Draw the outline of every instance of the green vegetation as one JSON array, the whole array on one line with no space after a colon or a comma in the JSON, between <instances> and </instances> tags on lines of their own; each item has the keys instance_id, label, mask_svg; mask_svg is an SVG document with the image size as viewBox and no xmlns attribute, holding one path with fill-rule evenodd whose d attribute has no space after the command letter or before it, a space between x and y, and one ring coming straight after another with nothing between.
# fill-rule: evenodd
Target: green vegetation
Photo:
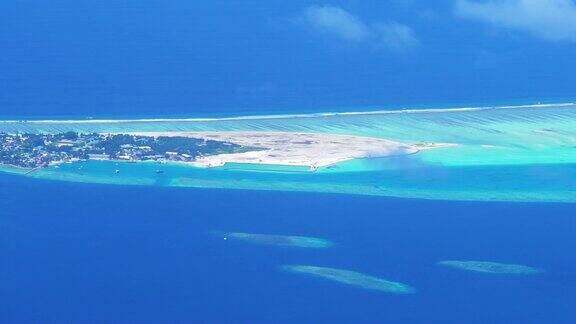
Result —
<instances>
[{"instance_id":1,"label":"green vegetation","mask_svg":"<svg viewBox=\"0 0 576 324\"><path fill-rule=\"evenodd\" d=\"M227 142L184 137L162 137L140 136L121 134L100 134L96 133L84 134L73 132L66 132L58 134L12 134L0 133L0 164L28 168L37 168L46 167L54 163L93 159L97 160L160 161L176 161L187 162L194 161L199 155L208 155L245 152L254 149Z\"/></svg>"}]
</instances>

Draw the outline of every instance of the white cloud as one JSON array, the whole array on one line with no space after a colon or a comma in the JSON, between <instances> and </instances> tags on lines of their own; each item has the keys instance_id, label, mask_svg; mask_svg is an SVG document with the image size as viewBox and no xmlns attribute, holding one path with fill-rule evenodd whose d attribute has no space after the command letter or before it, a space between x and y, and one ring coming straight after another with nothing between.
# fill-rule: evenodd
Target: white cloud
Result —
<instances>
[{"instance_id":1,"label":"white cloud","mask_svg":"<svg viewBox=\"0 0 576 324\"><path fill-rule=\"evenodd\" d=\"M419 41L415 35L412 29L405 25L393 22L389 23L377 23L373 25L374 34L380 43L391 49L397 50L401 50L418 45Z\"/></svg>"},{"instance_id":2,"label":"white cloud","mask_svg":"<svg viewBox=\"0 0 576 324\"><path fill-rule=\"evenodd\" d=\"M487 0L483 1L461 0L457 0L456 5L456 14L461 17L485 22L497 27L528 33L541 39L553 41L576 41L576 3L572 0Z\"/></svg>"},{"instance_id":3,"label":"white cloud","mask_svg":"<svg viewBox=\"0 0 576 324\"><path fill-rule=\"evenodd\" d=\"M344 10L338 7L328 6L312 6L305 9L304 16L306 22L315 29L319 31L337 36L348 40L361 41L367 39L370 33L369 27L356 17Z\"/></svg>"},{"instance_id":4,"label":"white cloud","mask_svg":"<svg viewBox=\"0 0 576 324\"><path fill-rule=\"evenodd\" d=\"M333 36L343 40L361 43L369 43L376 46L398 51L403 51L418 44L419 42L412 29L408 26L395 22L383 22L367 23L343 9L335 6L311 6L306 8L301 18L307 25L311 27L314 31Z\"/></svg>"}]
</instances>

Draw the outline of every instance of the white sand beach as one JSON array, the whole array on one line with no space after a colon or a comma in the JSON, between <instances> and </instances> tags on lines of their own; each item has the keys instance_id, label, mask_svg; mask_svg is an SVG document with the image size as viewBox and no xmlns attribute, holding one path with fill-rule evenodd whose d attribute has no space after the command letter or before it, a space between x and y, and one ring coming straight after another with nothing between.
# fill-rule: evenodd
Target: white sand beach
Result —
<instances>
[{"instance_id":1,"label":"white sand beach","mask_svg":"<svg viewBox=\"0 0 576 324\"><path fill-rule=\"evenodd\" d=\"M301 166L309 167L313 170L322 167L348 160L362 158L413 154L425 149L452 146L452 144L406 144L389 140L368 137L330 134L283 132L140 132L129 134L144 136L178 136L230 142L244 146L263 149L243 153L223 154L199 157L193 164L204 167L212 167L221 166L228 162L278 165Z\"/></svg>"}]
</instances>

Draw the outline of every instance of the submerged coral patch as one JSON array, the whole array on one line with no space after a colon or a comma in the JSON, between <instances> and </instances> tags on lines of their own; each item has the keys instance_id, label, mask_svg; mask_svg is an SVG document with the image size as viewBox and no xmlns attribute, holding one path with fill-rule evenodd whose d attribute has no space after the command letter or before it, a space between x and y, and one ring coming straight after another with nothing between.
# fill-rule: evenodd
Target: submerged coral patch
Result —
<instances>
[{"instance_id":1,"label":"submerged coral patch","mask_svg":"<svg viewBox=\"0 0 576 324\"><path fill-rule=\"evenodd\" d=\"M287 246L291 247L314 248L327 248L333 246L332 242L324 239L312 237L279 235L261 234L234 232L230 233L219 233L225 240L236 240L250 243L266 245Z\"/></svg>"},{"instance_id":2,"label":"submerged coral patch","mask_svg":"<svg viewBox=\"0 0 576 324\"><path fill-rule=\"evenodd\" d=\"M450 260L448 261L442 261L437 263L438 265L445 266L458 269L485 273L500 274L511 274L526 275L535 274L543 272L543 270L523 265L513 264L509 264L493 262L481 261L462 261Z\"/></svg>"},{"instance_id":3,"label":"submerged coral patch","mask_svg":"<svg viewBox=\"0 0 576 324\"><path fill-rule=\"evenodd\" d=\"M357 287L389 293L402 294L408 294L415 293L416 289L408 285L402 283L386 280L376 277L353 271L326 267L322 267L306 265L284 265L282 269L289 272L309 275L322 278Z\"/></svg>"}]
</instances>

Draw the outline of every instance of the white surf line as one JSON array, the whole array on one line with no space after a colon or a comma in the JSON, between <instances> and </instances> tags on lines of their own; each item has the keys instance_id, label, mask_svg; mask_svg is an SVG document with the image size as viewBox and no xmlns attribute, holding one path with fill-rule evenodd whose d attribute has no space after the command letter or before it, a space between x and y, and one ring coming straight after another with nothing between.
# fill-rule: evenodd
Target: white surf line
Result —
<instances>
[{"instance_id":1,"label":"white surf line","mask_svg":"<svg viewBox=\"0 0 576 324\"><path fill-rule=\"evenodd\" d=\"M514 105L508 106L490 106L472 107L450 108L439 108L423 109L409 108L397 110L382 110L349 112L333 112L302 114L257 115L215 118L172 118L116 119L89 119L67 120L47 119L49 120L0 120L0 124L100 124L129 123L175 122L211 122L220 121L253 120L285 119L298 118L312 118L338 116L365 115L407 114L432 113L443 113L490 110L532 108L548 108L569 107L576 106L576 102L566 102L568 103L544 104Z\"/></svg>"}]
</instances>

